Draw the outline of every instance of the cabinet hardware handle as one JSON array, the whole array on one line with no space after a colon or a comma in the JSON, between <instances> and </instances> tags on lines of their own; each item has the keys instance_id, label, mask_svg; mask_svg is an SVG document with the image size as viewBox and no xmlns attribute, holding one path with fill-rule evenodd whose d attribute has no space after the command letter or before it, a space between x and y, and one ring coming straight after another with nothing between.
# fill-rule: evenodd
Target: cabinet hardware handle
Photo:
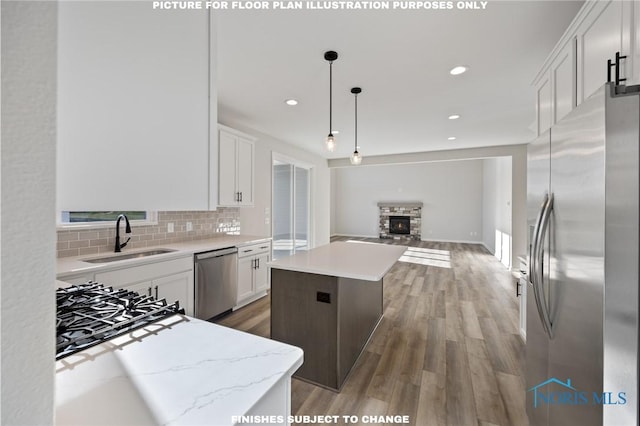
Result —
<instances>
[{"instance_id":1,"label":"cabinet hardware handle","mask_svg":"<svg viewBox=\"0 0 640 426\"><path fill-rule=\"evenodd\" d=\"M150 286L148 289L148 296L151 297L152 295L152 289Z\"/></svg>"},{"instance_id":2,"label":"cabinet hardware handle","mask_svg":"<svg viewBox=\"0 0 640 426\"><path fill-rule=\"evenodd\" d=\"M626 55L622 56L621 57L620 52L616 52L615 59L615 73L616 85L619 85L620 82L623 82L627 80L626 78L620 78L620 60L622 59L626 59L627 57Z\"/></svg>"},{"instance_id":3,"label":"cabinet hardware handle","mask_svg":"<svg viewBox=\"0 0 640 426\"><path fill-rule=\"evenodd\" d=\"M615 63L610 58L607 62L607 82L612 82L611 73L611 69L614 68L615 70L615 85L618 86L622 82L626 81L626 78L620 78L620 59L625 59L628 57L625 55L621 55L620 52L616 52L615 57Z\"/></svg>"},{"instance_id":4,"label":"cabinet hardware handle","mask_svg":"<svg viewBox=\"0 0 640 426\"><path fill-rule=\"evenodd\" d=\"M242 192L238 193L240 194L240 200L238 201L242 202L243 200L243 193Z\"/></svg>"},{"instance_id":5,"label":"cabinet hardware handle","mask_svg":"<svg viewBox=\"0 0 640 426\"><path fill-rule=\"evenodd\" d=\"M270 246L261 246L260 249L266 249Z\"/></svg>"},{"instance_id":6,"label":"cabinet hardware handle","mask_svg":"<svg viewBox=\"0 0 640 426\"><path fill-rule=\"evenodd\" d=\"M258 259L260 258L256 259L257 264L257 268L255 269L259 269L260 267L260 259Z\"/></svg>"},{"instance_id":7,"label":"cabinet hardware handle","mask_svg":"<svg viewBox=\"0 0 640 426\"><path fill-rule=\"evenodd\" d=\"M516 297L520 297L522 295L520 291L521 285L519 279L516 283Z\"/></svg>"},{"instance_id":8,"label":"cabinet hardware handle","mask_svg":"<svg viewBox=\"0 0 640 426\"><path fill-rule=\"evenodd\" d=\"M158 287L156 284L155 289L155 298L158 299Z\"/></svg>"},{"instance_id":9,"label":"cabinet hardware handle","mask_svg":"<svg viewBox=\"0 0 640 426\"><path fill-rule=\"evenodd\" d=\"M247 249L249 250L244 250L243 253L247 253L253 251L253 249Z\"/></svg>"}]
</instances>

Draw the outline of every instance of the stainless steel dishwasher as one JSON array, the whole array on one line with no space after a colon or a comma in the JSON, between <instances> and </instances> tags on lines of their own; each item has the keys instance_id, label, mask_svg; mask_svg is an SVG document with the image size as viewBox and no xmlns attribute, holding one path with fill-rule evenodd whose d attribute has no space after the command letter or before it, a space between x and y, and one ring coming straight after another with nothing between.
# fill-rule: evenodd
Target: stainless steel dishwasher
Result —
<instances>
[{"instance_id":1,"label":"stainless steel dishwasher","mask_svg":"<svg viewBox=\"0 0 640 426\"><path fill-rule=\"evenodd\" d=\"M229 248L195 254L195 317L206 320L230 310L236 305L237 291L237 247Z\"/></svg>"}]
</instances>

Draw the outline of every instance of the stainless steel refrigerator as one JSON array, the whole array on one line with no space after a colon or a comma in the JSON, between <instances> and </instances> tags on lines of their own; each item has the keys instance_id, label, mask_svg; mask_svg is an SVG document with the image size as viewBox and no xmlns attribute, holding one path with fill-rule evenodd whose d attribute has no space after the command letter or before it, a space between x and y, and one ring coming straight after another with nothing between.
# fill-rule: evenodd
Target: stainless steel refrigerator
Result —
<instances>
[{"instance_id":1,"label":"stainless steel refrigerator","mask_svg":"<svg viewBox=\"0 0 640 426\"><path fill-rule=\"evenodd\" d=\"M527 292L526 374L527 413L531 425L638 425L638 273L640 256L639 227L640 97L637 86L615 88L612 84L607 84L577 107L548 131L528 146L528 186L527 201L529 236L529 268Z\"/></svg>"}]
</instances>

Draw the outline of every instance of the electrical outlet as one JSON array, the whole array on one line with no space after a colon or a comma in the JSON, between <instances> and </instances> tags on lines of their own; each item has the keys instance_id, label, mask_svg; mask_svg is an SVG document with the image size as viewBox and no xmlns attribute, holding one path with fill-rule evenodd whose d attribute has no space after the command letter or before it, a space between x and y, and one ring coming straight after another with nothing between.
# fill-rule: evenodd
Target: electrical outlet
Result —
<instances>
[{"instance_id":1,"label":"electrical outlet","mask_svg":"<svg viewBox=\"0 0 640 426\"><path fill-rule=\"evenodd\" d=\"M173 233L174 231L174 223L168 223L167 230L168 233Z\"/></svg>"},{"instance_id":2,"label":"electrical outlet","mask_svg":"<svg viewBox=\"0 0 640 426\"><path fill-rule=\"evenodd\" d=\"M192 222L187 222L186 225L186 231L188 232L193 230L193 226Z\"/></svg>"}]
</instances>

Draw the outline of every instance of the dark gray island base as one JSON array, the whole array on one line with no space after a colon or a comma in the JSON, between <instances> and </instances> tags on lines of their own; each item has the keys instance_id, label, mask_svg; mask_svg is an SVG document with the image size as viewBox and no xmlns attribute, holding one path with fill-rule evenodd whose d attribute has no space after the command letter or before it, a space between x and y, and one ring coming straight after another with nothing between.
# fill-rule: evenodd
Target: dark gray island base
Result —
<instances>
[{"instance_id":1,"label":"dark gray island base","mask_svg":"<svg viewBox=\"0 0 640 426\"><path fill-rule=\"evenodd\" d=\"M304 349L304 363L293 376L339 392L382 317L383 309L383 277L402 255L407 247L394 245L351 242L335 242L268 263L271 269L271 338Z\"/></svg>"},{"instance_id":2,"label":"dark gray island base","mask_svg":"<svg viewBox=\"0 0 640 426\"><path fill-rule=\"evenodd\" d=\"M294 376L338 392L382 317L383 305L383 281L369 281L276 269L272 269L271 302L271 339L297 346L303 349L305 355L304 364L295 372Z\"/></svg>"}]
</instances>

